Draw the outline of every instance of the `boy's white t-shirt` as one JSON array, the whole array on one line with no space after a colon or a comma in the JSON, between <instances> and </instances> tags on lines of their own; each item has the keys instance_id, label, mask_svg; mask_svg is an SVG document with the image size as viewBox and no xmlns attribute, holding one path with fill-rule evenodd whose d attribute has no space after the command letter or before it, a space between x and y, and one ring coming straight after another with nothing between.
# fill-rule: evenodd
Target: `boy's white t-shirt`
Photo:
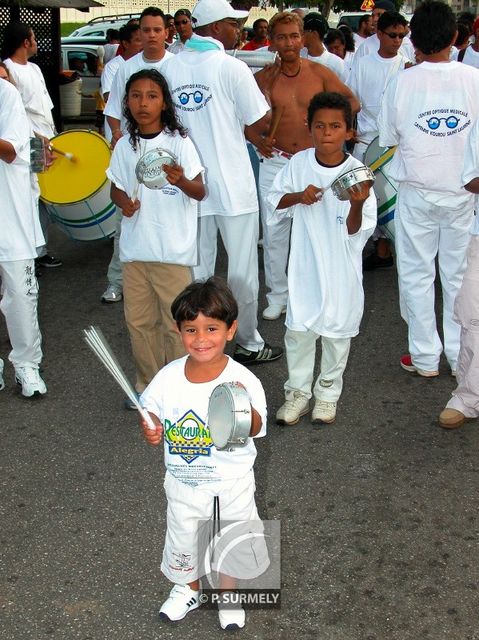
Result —
<instances>
[{"instance_id":1,"label":"boy's white t-shirt","mask_svg":"<svg viewBox=\"0 0 479 640\"><path fill-rule=\"evenodd\" d=\"M477 120L471 129L467 142L465 152L463 173L462 174L462 184L467 184L473 179L479 177L479 120ZM475 213L471 230L471 235L479 235L479 195L475 195Z\"/></svg>"},{"instance_id":2,"label":"boy's white t-shirt","mask_svg":"<svg viewBox=\"0 0 479 640\"><path fill-rule=\"evenodd\" d=\"M6 81L0 81L0 139L12 144L17 156L11 164L0 160L1 205L0 210L0 262L34 259L37 255L36 247L44 245L44 240L32 189L30 169L30 125L19 93L13 85Z\"/></svg>"},{"instance_id":3,"label":"boy's white t-shirt","mask_svg":"<svg viewBox=\"0 0 479 640\"><path fill-rule=\"evenodd\" d=\"M381 99L387 84L394 75L404 68L407 61L400 53L391 58L383 58L377 52L363 57L353 66L347 81L348 85L358 98L361 104L361 109L357 115L358 129L358 134L361 139L368 143L372 141L377 134L378 128L377 120L381 105Z\"/></svg>"},{"instance_id":4,"label":"boy's white t-shirt","mask_svg":"<svg viewBox=\"0 0 479 640\"><path fill-rule=\"evenodd\" d=\"M43 75L40 69L36 64L29 62L25 65L17 63L9 58L4 61L21 96L29 120L34 131L48 138L52 138L55 134L55 128L51 111L54 106L49 95L47 89Z\"/></svg>"},{"instance_id":5,"label":"boy's white t-shirt","mask_svg":"<svg viewBox=\"0 0 479 640\"><path fill-rule=\"evenodd\" d=\"M209 38L200 39L216 44L217 50L198 51L187 48L167 61L162 70L169 84L178 117L187 129L197 148L206 170L207 197L200 203L200 216L209 215L233 216L257 212L259 207L254 177L244 134L244 126L253 124L268 112L269 107L254 78L246 64L226 54L220 42Z\"/></svg>"},{"instance_id":6,"label":"boy's white t-shirt","mask_svg":"<svg viewBox=\"0 0 479 640\"><path fill-rule=\"evenodd\" d=\"M423 198L429 203L457 208L470 203L472 196L463 187L461 177L466 143L470 128L479 116L479 70L457 62L432 63L423 61L421 64L399 73L392 78L385 91L378 120L379 132L379 143L381 147L399 145L389 166L389 175L399 183L405 182L422 191Z\"/></svg>"},{"instance_id":7,"label":"boy's white t-shirt","mask_svg":"<svg viewBox=\"0 0 479 640\"><path fill-rule=\"evenodd\" d=\"M169 183L160 190L150 189L140 184L136 195L142 206L131 218L122 216L120 243L120 258L121 262L142 261L151 261L192 266L197 264L197 230L198 202L184 194L179 188ZM177 132L171 135L163 131L151 139L141 138L134 151L128 135L120 139L115 147L107 173L108 178L131 198L137 187L135 168L141 156L148 151L159 148L169 151L175 156L187 179L192 179L204 170L192 141L188 137L184 138Z\"/></svg>"},{"instance_id":8,"label":"boy's white t-shirt","mask_svg":"<svg viewBox=\"0 0 479 640\"><path fill-rule=\"evenodd\" d=\"M268 213L268 224L272 224L286 215L293 215L288 270L288 286L289 294L286 319L286 326L293 331L313 331L319 335L331 338L345 338L357 335L363 311L364 297L362 282L362 249L377 224L377 206L373 188L364 204L361 228L356 234L348 235L346 221L350 207L350 201L339 201L330 189L324 193L322 200L314 205L297 205L286 210L276 210L279 201L285 194L303 191L310 184L326 189L340 175L363 164L349 155L338 167L325 167L317 162L314 148L296 153L276 176L267 198L271 208Z\"/></svg>"},{"instance_id":9,"label":"boy's white t-shirt","mask_svg":"<svg viewBox=\"0 0 479 640\"><path fill-rule=\"evenodd\" d=\"M126 84L131 75L143 69L154 68L160 72L163 65L168 59L174 56L166 50L160 61L150 61L145 59L142 52L139 53L126 60L124 64L119 67L115 75L111 86L110 93L104 112L106 116L114 117L120 121L120 127L122 131L126 132L126 121L123 115L123 100L125 93Z\"/></svg>"},{"instance_id":10,"label":"boy's white t-shirt","mask_svg":"<svg viewBox=\"0 0 479 640\"><path fill-rule=\"evenodd\" d=\"M227 365L221 374L213 381L202 383L190 383L185 376L185 365L188 355L170 363L161 369L142 394L141 401L144 408L156 415L164 426L164 452L166 469L179 481L192 486L207 483L244 477L253 467L256 454L256 448L252 438L248 438L247 444L232 451L218 451L212 442L208 426L208 403L213 390L220 384L227 382L240 382L248 392L251 404L261 417L262 427L257 437L266 436L266 401L264 391L258 378L245 367L228 357Z\"/></svg>"}]
</instances>

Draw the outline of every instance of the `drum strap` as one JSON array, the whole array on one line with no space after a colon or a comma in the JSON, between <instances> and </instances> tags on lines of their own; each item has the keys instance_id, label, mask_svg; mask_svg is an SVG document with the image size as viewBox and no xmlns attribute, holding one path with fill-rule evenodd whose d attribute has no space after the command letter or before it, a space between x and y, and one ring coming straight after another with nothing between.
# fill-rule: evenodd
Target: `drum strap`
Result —
<instances>
[{"instance_id":1,"label":"drum strap","mask_svg":"<svg viewBox=\"0 0 479 640\"><path fill-rule=\"evenodd\" d=\"M214 541L216 535L220 536L221 525L220 520L220 511L219 496L214 496L213 507L213 514L212 529L210 538L210 542ZM215 548L215 544L210 545L211 550L210 563L213 564Z\"/></svg>"}]
</instances>

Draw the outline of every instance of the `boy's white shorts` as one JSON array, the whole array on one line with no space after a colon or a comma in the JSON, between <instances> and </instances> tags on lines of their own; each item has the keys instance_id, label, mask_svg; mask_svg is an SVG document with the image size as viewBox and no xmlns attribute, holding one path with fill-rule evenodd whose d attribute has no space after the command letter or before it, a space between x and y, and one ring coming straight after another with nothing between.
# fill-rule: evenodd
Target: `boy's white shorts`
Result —
<instances>
[{"instance_id":1,"label":"boy's white shorts","mask_svg":"<svg viewBox=\"0 0 479 640\"><path fill-rule=\"evenodd\" d=\"M180 482L167 472L165 477L164 486L168 502L167 511L167 528L161 568L165 576L175 584L184 585L196 580L204 574L203 558L198 558L198 531L199 521L206 520L207 536L213 531L214 497L219 496L220 521L255 521L254 532L262 527L254 499L255 487L254 474L252 470L244 478L212 483L206 483L193 487ZM229 562L222 562L220 569L224 574L239 577L233 573L238 567L239 561L241 577L252 578L262 574L269 565L268 551L263 536L249 536L248 540L238 548L240 561L237 553L233 563L235 569L228 572Z\"/></svg>"}]
</instances>

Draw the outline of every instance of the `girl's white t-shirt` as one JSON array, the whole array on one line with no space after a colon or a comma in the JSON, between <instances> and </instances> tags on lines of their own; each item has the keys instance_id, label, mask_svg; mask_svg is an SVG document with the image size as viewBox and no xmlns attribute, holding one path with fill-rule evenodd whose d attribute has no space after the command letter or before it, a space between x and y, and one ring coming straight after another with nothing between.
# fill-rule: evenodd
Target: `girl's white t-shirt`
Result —
<instances>
[{"instance_id":1,"label":"girl's white t-shirt","mask_svg":"<svg viewBox=\"0 0 479 640\"><path fill-rule=\"evenodd\" d=\"M183 138L178 132L170 134L163 131L151 139L140 139L136 151L132 146L128 134L121 138L115 147L107 173L108 178L131 198L137 189L137 197L141 204L140 209L130 218L123 216L121 224L120 249L120 258L121 262L142 261L159 262L192 266L197 265L197 232L198 202L184 194L178 187L168 184L161 189L150 189L137 182L135 168L140 158L148 151L158 148L171 152L175 156L187 179L193 179L204 170L192 141L187 137Z\"/></svg>"}]
</instances>

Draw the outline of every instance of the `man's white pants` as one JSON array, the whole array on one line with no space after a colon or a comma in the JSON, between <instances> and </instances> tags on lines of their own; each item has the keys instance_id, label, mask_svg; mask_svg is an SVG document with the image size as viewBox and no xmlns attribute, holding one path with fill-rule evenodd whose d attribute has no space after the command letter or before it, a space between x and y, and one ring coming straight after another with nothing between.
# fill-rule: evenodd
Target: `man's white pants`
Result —
<instances>
[{"instance_id":1,"label":"man's white pants","mask_svg":"<svg viewBox=\"0 0 479 640\"><path fill-rule=\"evenodd\" d=\"M456 409L469 418L479 417L479 234L471 237L467 253L467 266L462 285L455 302L455 316L461 327L460 348L457 366L457 387L453 392L452 397L447 404L448 408Z\"/></svg>"},{"instance_id":2,"label":"man's white pants","mask_svg":"<svg viewBox=\"0 0 479 640\"><path fill-rule=\"evenodd\" d=\"M313 394L315 399L330 402L337 402L341 394L343 385L343 374L346 367L350 349L351 338L333 338L321 337L322 352L321 359L320 373L311 393L313 380L316 350L316 342L319 336L313 331L298 332L286 328L285 339L286 353L288 369L288 379L284 386L286 399L293 399L294 391L299 391L309 399Z\"/></svg>"},{"instance_id":3,"label":"man's white pants","mask_svg":"<svg viewBox=\"0 0 479 640\"><path fill-rule=\"evenodd\" d=\"M217 251L217 235L219 231L228 256L228 270L227 281L238 304L239 310L236 342L247 350L258 351L264 347L264 341L257 329L258 295L259 288L258 277L258 262L257 247L259 227L258 212L234 216L213 215L200 217L198 242L199 246L199 265L193 268L194 279L206 279L214 275Z\"/></svg>"},{"instance_id":4,"label":"man's white pants","mask_svg":"<svg viewBox=\"0 0 479 640\"><path fill-rule=\"evenodd\" d=\"M438 255L443 298L443 317L444 351L451 368L456 370L460 339L460 327L453 319L454 301L461 285L465 267L466 248L470 237L469 232L472 220L473 203L456 209L427 203L412 186L402 183L399 188L395 218L395 242L399 283L401 315L408 325L409 352L416 367L428 371L438 370L442 346L437 329L435 311L435 279L436 273L435 260Z\"/></svg>"},{"instance_id":5,"label":"man's white pants","mask_svg":"<svg viewBox=\"0 0 479 640\"><path fill-rule=\"evenodd\" d=\"M263 158L260 163L259 180L260 205L263 233L263 248L265 283L270 292L266 295L268 304L286 305L288 297L287 267L289 252L292 219L286 216L279 219L272 225L266 224L268 205L266 201L266 197L277 174L290 160L276 155L271 158Z\"/></svg>"},{"instance_id":6,"label":"man's white pants","mask_svg":"<svg viewBox=\"0 0 479 640\"><path fill-rule=\"evenodd\" d=\"M0 262L0 275L2 282L0 308L5 317L10 341L12 346L12 350L9 355L9 359L15 367L28 366L37 368L42 359L41 342L41 336L38 323L37 309L38 297L38 285L35 273L34 259L27 260Z\"/></svg>"}]
</instances>

